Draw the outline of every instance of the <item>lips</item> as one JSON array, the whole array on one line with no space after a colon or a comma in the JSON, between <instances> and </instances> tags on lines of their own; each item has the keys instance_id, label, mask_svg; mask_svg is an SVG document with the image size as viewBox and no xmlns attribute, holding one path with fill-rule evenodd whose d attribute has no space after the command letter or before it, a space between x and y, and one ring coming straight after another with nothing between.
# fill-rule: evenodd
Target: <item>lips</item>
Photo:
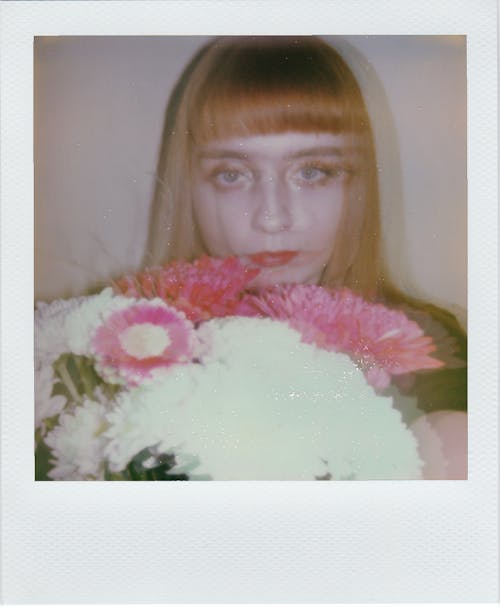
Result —
<instances>
[{"instance_id":1,"label":"lips","mask_svg":"<svg viewBox=\"0 0 500 607\"><path fill-rule=\"evenodd\" d=\"M298 251L264 251L249 256L249 259L258 266L266 268L279 267L288 263L298 255Z\"/></svg>"}]
</instances>

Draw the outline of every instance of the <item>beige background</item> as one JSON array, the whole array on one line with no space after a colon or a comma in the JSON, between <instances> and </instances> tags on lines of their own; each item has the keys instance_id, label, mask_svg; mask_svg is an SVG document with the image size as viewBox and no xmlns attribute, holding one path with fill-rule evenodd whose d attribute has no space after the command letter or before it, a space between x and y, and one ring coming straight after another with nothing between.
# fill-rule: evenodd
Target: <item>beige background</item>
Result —
<instances>
[{"instance_id":1,"label":"beige background","mask_svg":"<svg viewBox=\"0 0 500 607\"><path fill-rule=\"evenodd\" d=\"M86 289L123 272L139 268L144 251L156 161L166 101L173 84L193 52L209 38L203 37L50 37L35 39L35 298L45 300L83 293ZM324 38L343 51L362 84L369 107L377 141L384 227L391 269L397 283L408 291L450 308L465 322L466 298L466 68L465 36L343 36Z\"/></svg>"}]
</instances>

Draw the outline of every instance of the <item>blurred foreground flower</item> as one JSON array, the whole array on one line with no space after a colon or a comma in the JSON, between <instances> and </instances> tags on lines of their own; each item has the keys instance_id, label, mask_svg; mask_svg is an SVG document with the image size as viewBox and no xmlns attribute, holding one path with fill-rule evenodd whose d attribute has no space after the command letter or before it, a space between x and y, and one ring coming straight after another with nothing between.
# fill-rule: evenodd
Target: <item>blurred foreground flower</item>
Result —
<instances>
[{"instance_id":1,"label":"blurred foreground flower","mask_svg":"<svg viewBox=\"0 0 500 607\"><path fill-rule=\"evenodd\" d=\"M369 382L378 389L384 389L389 385L392 375L399 375L422 369L435 369L443 366L442 362L429 356L435 349L432 338L425 336L417 323L409 320L403 312L390 309L381 304L370 303L346 289L330 291L322 287L307 285L287 285L272 287L256 295L247 295L238 307L238 312L243 315L267 317L285 321L300 332L305 343L313 343L325 349L349 354L365 372Z\"/></svg>"},{"instance_id":2,"label":"blurred foreground flower","mask_svg":"<svg viewBox=\"0 0 500 607\"><path fill-rule=\"evenodd\" d=\"M246 291L258 271L246 269L236 258L220 260L205 257L192 263L178 262L121 279L98 295L39 305L35 313L35 338L36 442L50 463L45 477L60 480L219 480L266 479L270 480L419 479L421 467L415 439L388 395L382 396L372 389L386 387L392 376L442 365L428 355L435 349L418 325L401 312L367 302L346 289L335 291L311 285L284 285L252 293Z\"/></svg>"},{"instance_id":3,"label":"blurred foreground flower","mask_svg":"<svg viewBox=\"0 0 500 607\"><path fill-rule=\"evenodd\" d=\"M244 291L260 270L245 267L237 257L218 259L205 256L191 263L177 261L162 267L153 267L137 274L124 276L113 283L115 292L131 297L158 298L184 312L189 320L195 322L234 314L235 310Z\"/></svg>"}]
</instances>

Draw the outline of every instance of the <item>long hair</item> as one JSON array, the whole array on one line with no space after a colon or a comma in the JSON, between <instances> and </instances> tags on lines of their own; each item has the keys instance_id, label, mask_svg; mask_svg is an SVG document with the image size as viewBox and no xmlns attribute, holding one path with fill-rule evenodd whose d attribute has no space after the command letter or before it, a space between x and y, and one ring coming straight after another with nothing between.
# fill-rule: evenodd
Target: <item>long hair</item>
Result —
<instances>
[{"instance_id":1,"label":"long hair","mask_svg":"<svg viewBox=\"0 0 500 607\"><path fill-rule=\"evenodd\" d=\"M217 39L200 50L188 65L173 91L166 112L161 151L157 169L157 182L151 217L147 263L163 263L175 259L192 259L205 252L193 213L191 186L193 150L199 145L215 139L251 135L284 133L289 131L354 135L362 141L363 188L351 191L345 201L333 253L321 277L321 284L329 286L345 285L370 298L378 297L385 280L380 249L380 217L375 150L370 122L361 91L352 72L344 60L331 46L314 37L257 37L230 37Z\"/></svg>"}]
</instances>

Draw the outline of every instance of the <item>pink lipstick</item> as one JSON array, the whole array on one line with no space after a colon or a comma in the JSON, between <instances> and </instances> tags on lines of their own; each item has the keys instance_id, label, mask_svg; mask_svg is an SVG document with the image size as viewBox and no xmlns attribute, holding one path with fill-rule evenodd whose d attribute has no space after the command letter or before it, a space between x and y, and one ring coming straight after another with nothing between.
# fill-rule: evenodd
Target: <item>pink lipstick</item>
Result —
<instances>
[{"instance_id":1,"label":"pink lipstick","mask_svg":"<svg viewBox=\"0 0 500 607\"><path fill-rule=\"evenodd\" d=\"M258 266L266 268L278 267L286 264L296 257L299 253L296 251L264 251L249 256L249 259Z\"/></svg>"}]
</instances>

